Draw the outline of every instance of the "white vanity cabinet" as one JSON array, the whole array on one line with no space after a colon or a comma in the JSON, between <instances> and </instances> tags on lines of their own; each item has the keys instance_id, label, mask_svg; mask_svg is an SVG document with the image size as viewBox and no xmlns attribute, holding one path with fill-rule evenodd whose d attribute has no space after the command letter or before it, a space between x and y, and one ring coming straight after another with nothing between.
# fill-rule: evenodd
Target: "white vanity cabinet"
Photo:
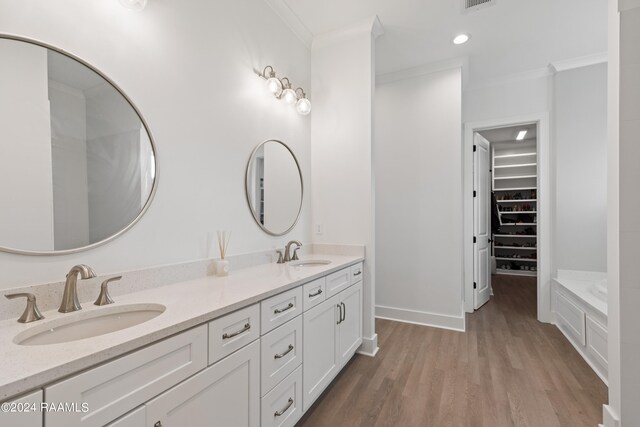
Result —
<instances>
[{"instance_id":1,"label":"white vanity cabinet","mask_svg":"<svg viewBox=\"0 0 640 427\"><path fill-rule=\"evenodd\" d=\"M342 291L307 311L303 315L303 407L306 412L346 363L354 354L362 342L362 288L361 275L357 275L355 280L351 279L350 268L333 274L334 277L348 278L350 286L340 285Z\"/></svg>"},{"instance_id":2,"label":"white vanity cabinet","mask_svg":"<svg viewBox=\"0 0 640 427\"><path fill-rule=\"evenodd\" d=\"M238 427L260 427L260 341L255 341L159 396L146 404L146 426L151 427L208 427L213 426Z\"/></svg>"},{"instance_id":3,"label":"white vanity cabinet","mask_svg":"<svg viewBox=\"0 0 640 427\"><path fill-rule=\"evenodd\" d=\"M45 425L50 426L81 427L88 426L101 427L113 421L183 380L203 369L207 366L207 325L202 325L117 359L45 388L45 397L48 404L68 403L77 405L80 410L66 411L45 411ZM88 405L88 412L83 412L81 404Z\"/></svg>"},{"instance_id":4,"label":"white vanity cabinet","mask_svg":"<svg viewBox=\"0 0 640 427\"><path fill-rule=\"evenodd\" d=\"M0 426L23 427L43 427L43 419L41 409L41 404L43 401L43 391L39 390L8 402L4 403L3 409L0 413Z\"/></svg>"}]
</instances>

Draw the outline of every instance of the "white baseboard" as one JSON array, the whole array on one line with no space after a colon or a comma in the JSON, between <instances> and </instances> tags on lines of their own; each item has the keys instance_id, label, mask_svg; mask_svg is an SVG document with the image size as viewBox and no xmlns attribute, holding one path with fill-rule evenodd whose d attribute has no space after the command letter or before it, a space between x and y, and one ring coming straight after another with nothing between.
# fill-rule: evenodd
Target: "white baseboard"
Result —
<instances>
[{"instance_id":1,"label":"white baseboard","mask_svg":"<svg viewBox=\"0 0 640 427\"><path fill-rule=\"evenodd\" d=\"M378 337L376 333L370 338L364 337L361 345L357 351L357 353L363 355L371 357L375 357L379 349L377 343Z\"/></svg>"},{"instance_id":2,"label":"white baseboard","mask_svg":"<svg viewBox=\"0 0 640 427\"><path fill-rule=\"evenodd\" d=\"M378 318L402 322L435 327L464 332L465 330L465 316L459 317L427 312L390 307L380 306L376 306L376 317Z\"/></svg>"},{"instance_id":3,"label":"white baseboard","mask_svg":"<svg viewBox=\"0 0 640 427\"><path fill-rule=\"evenodd\" d=\"M615 412L615 410L608 405L603 405L603 422L602 427L620 427L620 422L619 418Z\"/></svg>"}]
</instances>

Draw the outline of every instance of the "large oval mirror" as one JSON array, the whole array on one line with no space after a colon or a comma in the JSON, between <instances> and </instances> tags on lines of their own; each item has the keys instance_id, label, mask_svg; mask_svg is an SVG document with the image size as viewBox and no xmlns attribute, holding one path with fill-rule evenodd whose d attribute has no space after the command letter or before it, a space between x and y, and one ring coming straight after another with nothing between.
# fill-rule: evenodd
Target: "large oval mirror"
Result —
<instances>
[{"instance_id":1,"label":"large oval mirror","mask_svg":"<svg viewBox=\"0 0 640 427\"><path fill-rule=\"evenodd\" d=\"M266 232L271 235L278 236L284 235L294 227L298 220L302 208L303 192L303 184L301 171L297 160L291 149L281 141L273 140L267 140L256 147L252 153L246 170L246 194L248 203L253 216L258 225Z\"/></svg>"},{"instance_id":2,"label":"large oval mirror","mask_svg":"<svg viewBox=\"0 0 640 427\"><path fill-rule=\"evenodd\" d=\"M142 216L151 201L157 185L157 163L155 147L146 123L125 94L106 77L83 61L67 53L42 43L0 34L0 179L0 250L16 253L35 255L68 254L100 245L124 233Z\"/></svg>"}]
</instances>

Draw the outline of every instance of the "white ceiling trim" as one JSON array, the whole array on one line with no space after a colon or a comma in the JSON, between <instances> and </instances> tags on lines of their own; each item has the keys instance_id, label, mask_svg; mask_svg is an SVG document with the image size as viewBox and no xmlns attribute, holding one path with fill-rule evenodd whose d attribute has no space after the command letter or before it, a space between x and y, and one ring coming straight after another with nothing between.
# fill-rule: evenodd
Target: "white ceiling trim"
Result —
<instances>
[{"instance_id":1,"label":"white ceiling trim","mask_svg":"<svg viewBox=\"0 0 640 427\"><path fill-rule=\"evenodd\" d=\"M285 0L264 0L272 9L304 44L308 48L310 49L313 41L313 34L302 21L291 9L286 3Z\"/></svg>"},{"instance_id":2,"label":"white ceiling trim","mask_svg":"<svg viewBox=\"0 0 640 427\"><path fill-rule=\"evenodd\" d=\"M640 7L640 0L617 0L619 1L618 6L618 11L621 12L633 9Z\"/></svg>"},{"instance_id":3,"label":"white ceiling trim","mask_svg":"<svg viewBox=\"0 0 640 427\"><path fill-rule=\"evenodd\" d=\"M467 65L468 61L466 57L461 58L456 58L452 60L442 61L434 63L426 64L398 71L382 74L376 76L376 85L382 85L398 81L417 77L451 69L460 68L463 70L468 69Z\"/></svg>"},{"instance_id":4,"label":"white ceiling trim","mask_svg":"<svg viewBox=\"0 0 640 427\"><path fill-rule=\"evenodd\" d=\"M588 66L604 63L608 62L608 56L607 52L603 52L597 54L589 55L581 57L558 61L552 62L549 66L554 73L565 71Z\"/></svg>"},{"instance_id":5,"label":"white ceiling trim","mask_svg":"<svg viewBox=\"0 0 640 427\"><path fill-rule=\"evenodd\" d=\"M325 47L363 34L371 34L374 39L385 33L384 29L377 15L370 16L371 17L358 21L353 24L341 29L328 32L313 37L312 45L313 49Z\"/></svg>"},{"instance_id":6,"label":"white ceiling trim","mask_svg":"<svg viewBox=\"0 0 640 427\"><path fill-rule=\"evenodd\" d=\"M499 78L488 80L478 83L468 85L465 89L468 90L472 90L483 89L496 86L500 86L505 84L518 82L545 78L554 74L549 67L544 67L528 71L507 75Z\"/></svg>"}]
</instances>

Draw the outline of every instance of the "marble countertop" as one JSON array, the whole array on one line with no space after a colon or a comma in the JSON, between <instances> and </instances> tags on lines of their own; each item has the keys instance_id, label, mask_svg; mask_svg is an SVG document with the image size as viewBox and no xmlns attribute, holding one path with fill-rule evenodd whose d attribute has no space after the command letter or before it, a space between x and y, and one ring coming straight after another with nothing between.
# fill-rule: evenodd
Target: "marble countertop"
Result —
<instances>
[{"instance_id":1,"label":"marble countertop","mask_svg":"<svg viewBox=\"0 0 640 427\"><path fill-rule=\"evenodd\" d=\"M149 321L129 328L95 337L59 344L25 346L14 343L14 337L20 333L48 321L104 309L85 302L82 312L64 314L53 311L44 312L45 320L27 324L20 324L13 319L0 322L0 358L2 365L0 372L0 401L46 385L82 370L99 364L144 346L219 317L363 260L362 256L315 254L300 258L331 260L329 265L297 267L287 264L263 264L235 271L226 277L209 276L146 290L117 297L115 304L109 306L136 304L161 304L167 307L165 312Z\"/></svg>"}]
</instances>

